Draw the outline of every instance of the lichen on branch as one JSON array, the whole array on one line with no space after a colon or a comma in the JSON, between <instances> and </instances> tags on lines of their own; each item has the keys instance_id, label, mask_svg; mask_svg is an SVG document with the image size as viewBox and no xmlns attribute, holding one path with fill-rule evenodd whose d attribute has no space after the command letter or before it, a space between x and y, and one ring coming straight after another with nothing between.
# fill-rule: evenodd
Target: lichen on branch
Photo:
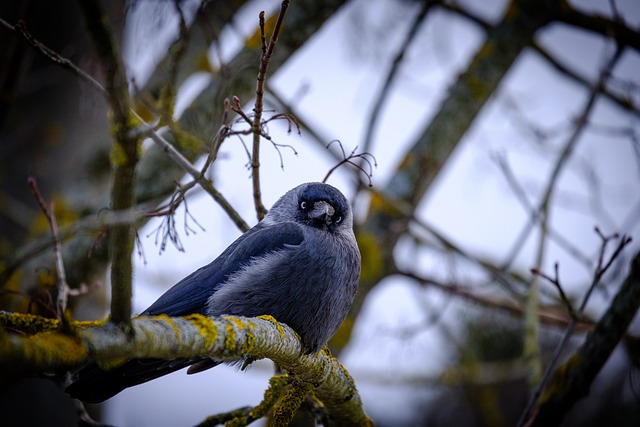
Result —
<instances>
[{"instance_id":1,"label":"lichen on branch","mask_svg":"<svg viewBox=\"0 0 640 427\"><path fill-rule=\"evenodd\" d=\"M316 354L307 355L298 336L292 329L269 318L251 318L228 316L212 318L195 314L185 317L170 317L166 316L146 317L142 316L132 319L130 335L112 322L71 322L72 332L61 332L55 329L57 321L49 319L39 324L38 316L2 312L0 322L6 329L0 336L0 376L63 372L93 360L105 368L117 366L125 360L136 358L151 358L172 359L186 357L211 357L223 361L237 361L249 357L253 359L269 358L295 379L311 386L298 387L306 392L313 388L315 395L323 404L327 413L336 425L370 425L370 421L363 410L361 400L353 380L344 367L326 349ZM8 332L9 328L19 332Z\"/></svg>"}]
</instances>

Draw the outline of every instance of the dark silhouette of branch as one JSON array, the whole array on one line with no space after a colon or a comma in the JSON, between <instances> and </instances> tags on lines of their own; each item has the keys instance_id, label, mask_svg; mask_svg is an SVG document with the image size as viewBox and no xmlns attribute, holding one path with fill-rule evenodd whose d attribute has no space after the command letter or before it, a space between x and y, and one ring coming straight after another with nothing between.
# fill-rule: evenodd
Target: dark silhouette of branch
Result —
<instances>
[{"instance_id":1,"label":"dark silhouette of branch","mask_svg":"<svg viewBox=\"0 0 640 427\"><path fill-rule=\"evenodd\" d=\"M538 43L534 42L531 47L546 60L548 64L554 67L556 70L582 85L584 88L588 88L592 85L587 79L573 71L561 63L548 52ZM603 86L601 94L605 97L623 109L629 112L635 116L640 118L640 108L634 104L632 98L622 98L610 90Z\"/></svg>"},{"instance_id":2,"label":"dark silhouette of branch","mask_svg":"<svg viewBox=\"0 0 640 427\"><path fill-rule=\"evenodd\" d=\"M640 52L640 37L637 30L628 26L614 13L614 19L595 14L586 14L579 11L570 6L567 0L558 1L559 6L556 11L557 15L555 19L565 23L614 40L621 48L629 47L633 49L637 52Z\"/></svg>"},{"instance_id":3,"label":"dark silhouette of branch","mask_svg":"<svg viewBox=\"0 0 640 427\"><path fill-rule=\"evenodd\" d=\"M539 270L535 268L531 270L532 274L542 277L554 286L555 286L559 293L561 300L567 309L568 312L572 319L576 319L578 317L574 308L572 304L566 295L560 283L559 274L559 264L556 262L554 266L554 277L552 277Z\"/></svg>"},{"instance_id":4,"label":"dark silhouette of branch","mask_svg":"<svg viewBox=\"0 0 640 427\"><path fill-rule=\"evenodd\" d=\"M472 291L474 285L470 284L445 283L433 278L421 276L413 273L400 270L397 273L403 276L414 280L427 288L430 287L458 298L466 302L493 310L497 310L511 315L518 318L523 317L525 311L522 303L512 300L504 298L492 298L477 294ZM563 328L567 326L571 320L571 318L553 307L540 307L537 314L539 322L545 325L559 328ZM579 331L588 331L592 329L592 323L585 319L580 319L576 324Z\"/></svg>"},{"instance_id":5,"label":"dark silhouette of branch","mask_svg":"<svg viewBox=\"0 0 640 427\"><path fill-rule=\"evenodd\" d=\"M0 18L0 25L20 36L32 46L35 50L54 63L70 71L82 80L90 84L104 94L106 94L106 89L93 77L78 67L70 60L61 56L51 49L33 37L27 28L25 23L21 20L17 22L15 26Z\"/></svg>"}]
</instances>

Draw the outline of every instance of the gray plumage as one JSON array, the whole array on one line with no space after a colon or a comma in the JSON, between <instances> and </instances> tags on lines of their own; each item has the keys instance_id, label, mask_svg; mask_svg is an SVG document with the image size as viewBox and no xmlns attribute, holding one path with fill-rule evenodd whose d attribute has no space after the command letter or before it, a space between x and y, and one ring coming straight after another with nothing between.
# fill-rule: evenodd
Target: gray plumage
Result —
<instances>
[{"instance_id":1,"label":"gray plumage","mask_svg":"<svg viewBox=\"0 0 640 427\"><path fill-rule=\"evenodd\" d=\"M307 353L317 352L326 344L345 318L353 302L360 273L360 255L353 231L353 218L349 203L339 190L329 185L320 183L307 183L290 190L276 202L262 221L241 236L210 264L201 268L174 285L142 314L179 316L197 313L212 316L226 314L252 317L268 314L297 331ZM79 371L76 381L66 389L72 396L90 402L102 401L133 385L139 384L191 365L190 374L217 365L209 359L180 359L172 361L153 359L134 359L113 370L106 372L93 363Z\"/></svg>"}]
</instances>

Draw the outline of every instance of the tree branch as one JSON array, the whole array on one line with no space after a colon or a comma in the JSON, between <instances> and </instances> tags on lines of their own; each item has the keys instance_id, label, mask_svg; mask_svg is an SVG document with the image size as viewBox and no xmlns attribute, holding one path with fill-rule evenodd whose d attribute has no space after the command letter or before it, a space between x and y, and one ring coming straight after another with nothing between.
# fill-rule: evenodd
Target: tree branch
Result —
<instances>
[{"instance_id":1,"label":"tree branch","mask_svg":"<svg viewBox=\"0 0 640 427\"><path fill-rule=\"evenodd\" d=\"M596 376L600 371L614 349L624 335L631 321L640 307L640 251L632 261L630 271L607 311L596 325L583 344L572 357L555 371L549 387L543 396L535 418L527 424L533 427L559 425L567 412L578 400L588 394L591 385Z\"/></svg>"},{"instance_id":2,"label":"tree branch","mask_svg":"<svg viewBox=\"0 0 640 427\"><path fill-rule=\"evenodd\" d=\"M54 212L54 205L52 201L49 207L48 207L39 189L35 178L31 177L28 180L30 188L49 224L54 244L54 251L57 280L57 290L56 313L57 318L61 320L64 319L64 313L66 309L69 292L69 288L66 277L62 253L62 247L57 224Z\"/></svg>"},{"instance_id":3,"label":"tree branch","mask_svg":"<svg viewBox=\"0 0 640 427\"><path fill-rule=\"evenodd\" d=\"M631 238L623 235L618 245L606 263L604 260L604 255L609 241L618 236L606 237L601 235L600 231L596 227L596 231L601 237L602 241L599 259L595 269L592 281L584 296L580 305L568 324L548 366L540 382L533 391L525 408L523 411L518 424L519 427L529 425L529 419L535 405L544 389L552 378L553 371L560 358L560 356L574 332L575 326L582 316L590 296L600 282L603 276L625 247L631 242ZM608 309L611 310L618 298L616 297ZM629 277L633 277L635 264L632 264L632 270ZM640 254L636 259L640 259ZM600 369L599 367L596 374Z\"/></svg>"},{"instance_id":4,"label":"tree branch","mask_svg":"<svg viewBox=\"0 0 640 427\"><path fill-rule=\"evenodd\" d=\"M261 199L260 176L259 170L260 166L259 158L260 152L260 139L262 135L262 119L264 88L267 72L270 60L275 48L286 12L289 5L289 0L282 0L281 7L268 45L266 44L265 29L264 12L260 12L260 24L261 44L262 52L256 86L256 94L252 126L253 136L253 146L251 160L252 177L254 197L254 202L258 220L262 220L268 211L264 206Z\"/></svg>"},{"instance_id":5,"label":"tree branch","mask_svg":"<svg viewBox=\"0 0 640 427\"><path fill-rule=\"evenodd\" d=\"M193 315L186 317L138 317L131 320L132 334L125 333L112 322L72 322L76 333L72 335L50 330L57 322L47 318L41 330L48 330L31 336L9 333L0 333L0 375L30 373L59 372L76 367L92 359L104 366L115 366L124 360L134 358L153 358L212 357L225 361L236 361L248 356L256 359L269 358L300 381L313 385L316 395L323 403L332 420L338 425L372 425L363 410L361 400L354 383L347 371L326 349L314 355L304 355L302 345L296 333L292 329L269 316L254 318L227 316L212 318L199 315ZM33 326L40 317L30 316L25 320L22 314L0 312L0 321L5 327L20 324Z\"/></svg>"},{"instance_id":6,"label":"tree branch","mask_svg":"<svg viewBox=\"0 0 640 427\"><path fill-rule=\"evenodd\" d=\"M111 157L114 178L111 193L111 209L116 210L128 210L134 206L135 170L139 160L140 140L132 131L135 127L130 111L131 106L124 66L111 30L108 25L108 18L99 0L79 0L78 3L84 17L87 28L92 37L98 55L105 71L107 98L112 112L113 142ZM115 225L110 231L111 268L111 284L112 292L110 316L114 322L127 326L130 321L131 313L132 280L133 270L131 255L134 246L135 232L130 224Z\"/></svg>"}]
</instances>

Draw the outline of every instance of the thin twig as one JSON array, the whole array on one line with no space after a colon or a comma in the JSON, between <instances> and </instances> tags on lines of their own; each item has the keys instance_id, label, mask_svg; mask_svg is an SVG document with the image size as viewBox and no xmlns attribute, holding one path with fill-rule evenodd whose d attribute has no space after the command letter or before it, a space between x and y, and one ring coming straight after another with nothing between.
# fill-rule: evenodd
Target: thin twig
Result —
<instances>
[{"instance_id":1,"label":"thin twig","mask_svg":"<svg viewBox=\"0 0 640 427\"><path fill-rule=\"evenodd\" d=\"M524 209L528 212L534 212L535 208L527 196L525 189L521 186L507 161L503 155L498 154L493 156L494 160L503 174L508 185ZM578 247L574 245L565 237L552 227L548 227L548 233L550 238L568 253L570 254L584 266L590 269L592 268L592 260L586 254L582 253Z\"/></svg>"},{"instance_id":2,"label":"thin twig","mask_svg":"<svg viewBox=\"0 0 640 427\"><path fill-rule=\"evenodd\" d=\"M567 413L579 400L588 394L597 375L602 372L603 367L617 346L623 338L640 306L640 253L636 253L631 261L629 271L610 303L608 308L577 350L565 363L554 372L553 376L535 415L528 420L528 426L539 427L560 426Z\"/></svg>"},{"instance_id":3,"label":"thin twig","mask_svg":"<svg viewBox=\"0 0 640 427\"><path fill-rule=\"evenodd\" d=\"M603 276L620 254L624 248L631 242L631 238L627 236L622 236L618 245L606 263L604 257L608 243L618 235L608 236L604 236L596 226L596 232L601 238L602 242L598 262L595 269L592 281L582 301L575 314L567 326L560 342L557 347L541 381L532 393L518 423L518 427L525 426L530 418L534 407L540 396L550 380L561 355L573 333L577 322L581 319L590 296L601 280Z\"/></svg>"},{"instance_id":4,"label":"thin twig","mask_svg":"<svg viewBox=\"0 0 640 427\"><path fill-rule=\"evenodd\" d=\"M61 65L83 80L89 83L104 96L107 96L107 91L100 83L69 60L63 57L46 46L31 36L26 30L26 26L22 25L23 32L0 18L0 24L11 31L27 40L33 47L47 58L56 64ZM200 175L199 171L180 153L165 139L156 131L156 126L148 123L138 115L134 109L130 111L142 125L137 129L140 133L144 133L157 144L181 167L194 178ZM205 191L210 194L241 231L245 231L249 229L248 225L224 197L223 195L214 188L211 182L200 177L198 181ZM130 135L134 137L138 135Z\"/></svg>"},{"instance_id":5,"label":"thin twig","mask_svg":"<svg viewBox=\"0 0 640 427\"><path fill-rule=\"evenodd\" d=\"M296 113L291 105L283 100L272 88L268 88L269 98L277 104L277 109L284 112L284 113L291 117L295 117L298 127L304 129L305 136L311 137L312 141L325 148L326 148L326 142L327 138L320 136L320 132L302 118ZM341 161L344 157L339 154L337 150L332 149L328 151L334 161ZM297 99L298 94L291 99Z\"/></svg>"},{"instance_id":6,"label":"thin twig","mask_svg":"<svg viewBox=\"0 0 640 427\"><path fill-rule=\"evenodd\" d=\"M559 293L560 297L562 301L565 305L572 319L578 318L576 312L572 304L566 295L560 283L559 276L559 264L556 262L554 266L554 270L555 274L553 278L549 276L540 270L535 268L531 270L532 274L539 276L543 278L556 287Z\"/></svg>"},{"instance_id":7,"label":"thin twig","mask_svg":"<svg viewBox=\"0 0 640 427\"><path fill-rule=\"evenodd\" d=\"M101 92L106 95L106 90L98 81L78 67L68 59L61 56L33 37L22 20L17 21L16 26L12 25L0 18L0 24L9 30L20 36L47 59L60 66L70 71L81 79L91 84Z\"/></svg>"},{"instance_id":8,"label":"thin twig","mask_svg":"<svg viewBox=\"0 0 640 427\"><path fill-rule=\"evenodd\" d=\"M368 180L368 186L372 187L373 168L378 166L375 158L372 154L367 152L357 153L357 146L353 149L349 155L347 155L342 144L339 140L331 140L326 147L328 150L335 141L338 145L342 154L342 159L327 172L322 182L326 182L332 173L340 167L345 164L351 165L366 176ZM358 159L359 161L355 163L354 159Z\"/></svg>"},{"instance_id":9,"label":"thin twig","mask_svg":"<svg viewBox=\"0 0 640 427\"><path fill-rule=\"evenodd\" d=\"M395 273L411 279L425 286L429 286L451 295L458 297L465 301L484 307L501 311L517 317L523 317L524 311L522 304L513 300L503 299L494 299L469 291L475 286L471 285L460 285L453 283L444 283L435 279L421 276L411 272L399 270ZM539 321L546 325L557 327L566 327L571 320L563 312L561 316L557 310L549 309L551 310L540 310L538 313ZM583 331L589 331L592 327L592 323L582 318L576 325Z\"/></svg>"},{"instance_id":10,"label":"thin twig","mask_svg":"<svg viewBox=\"0 0 640 427\"><path fill-rule=\"evenodd\" d=\"M48 208L47 205L41 193L34 177L28 177L28 184L33 194L48 222L52 236L54 240L54 252L56 269L57 283L56 315L58 319L63 319L69 293L69 288L66 277L63 259L61 242L59 236L58 229L54 213L54 205L53 200Z\"/></svg>"},{"instance_id":11,"label":"thin twig","mask_svg":"<svg viewBox=\"0 0 640 427\"><path fill-rule=\"evenodd\" d=\"M178 190L172 195L171 199L167 205L154 212L147 215L149 217L163 217L163 219L158 227L147 235L147 237L153 234L157 235L155 240L156 246L160 240L159 251L160 255L166 248L167 241L171 241L180 252L184 252L184 248L181 242L176 226L175 214L179 206L184 205L184 219L183 221L185 234L188 236L190 232L195 235L195 230L189 226L188 221L189 217L202 231L206 231L202 226L189 211L186 197L186 193L198 182L194 180L184 185L176 183Z\"/></svg>"},{"instance_id":12,"label":"thin twig","mask_svg":"<svg viewBox=\"0 0 640 427\"><path fill-rule=\"evenodd\" d=\"M296 155L298 154L294 147L288 144L283 144L275 142L272 137L268 134L266 126L269 122L277 120L286 120L288 125L287 133L291 133L294 125L299 136L301 133L300 125L298 121L293 115L285 113L278 113L265 120L261 120L260 131L260 136L271 143L276 150L280 160L280 166L284 171L284 160L280 148L288 148ZM255 113L248 114L243 110L238 97L234 95L233 100L234 105L229 108L240 116L239 121L241 120L249 124L250 128L245 130L228 130L228 135L247 135L251 134L255 136L254 127ZM249 169L252 170L254 156L248 150L244 141L240 138L242 144L249 159L247 164Z\"/></svg>"},{"instance_id":13,"label":"thin twig","mask_svg":"<svg viewBox=\"0 0 640 427\"><path fill-rule=\"evenodd\" d=\"M522 300L522 294L515 289L512 282L515 280L521 281L517 274L511 277L503 270L486 260L480 258L461 248L454 242L441 233L433 226L423 219L416 216L414 210L408 202L397 200L392 200L386 196L383 192L370 189L369 191L382 201L385 205L385 209L396 210L398 215L401 215L409 221L428 233L445 249L453 252L465 259L472 262L485 269L495 281L499 284L515 298L518 300ZM430 241L429 245L433 244Z\"/></svg>"},{"instance_id":14,"label":"thin twig","mask_svg":"<svg viewBox=\"0 0 640 427\"><path fill-rule=\"evenodd\" d=\"M537 53L553 67L559 72L586 88L590 86L589 80L570 69L559 61L541 45L534 41L531 46L533 50ZM619 95L603 86L601 94L613 102L617 105L617 106L630 113L637 118L640 117L640 108L634 103L632 99L619 96Z\"/></svg>"},{"instance_id":15,"label":"thin twig","mask_svg":"<svg viewBox=\"0 0 640 427\"><path fill-rule=\"evenodd\" d=\"M250 228L248 225L226 199L213 185L210 180L206 179L196 167L191 163L169 142L160 135L157 131L150 129L147 134L152 140L156 143L180 166L199 183L204 190L218 203L241 231L246 231Z\"/></svg>"},{"instance_id":16,"label":"thin twig","mask_svg":"<svg viewBox=\"0 0 640 427\"><path fill-rule=\"evenodd\" d=\"M569 137L564 146L555 164L547 182L542 198L535 210L531 213L529 221L520 233L510 251L510 254L502 265L506 269L513 262L536 224L543 220L550 204L556 184L561 172L566 165L572 153L584 130L589 117L595 105L595 101L605 86L605 84L614 66L620 58L623 50L619 45L615 52L606 64L601 73L597 82L590 92L589 98L576 121L575 129Z\"/></svg>"},{"instance_id":17,"label":"thin twig","mask_svg":"<svg viewBox=\"0 0 640 427\"><path fill-rule=\"evenodd\" d=\"M546 234L549 208L558 177L566 164L584 130L589 117L593 109L598 95L604 87L613 67L620 57L623 49L618 45L614 53L604 66L596 84L590 92L589 97L576 123L576 127L566 142L558 158L550 176L542 198L536 210L531 212L530 220L520 234L513 247L507 261L503 264L503 268L507 268L513 261L536 223L540 223L541 235ZM575 325L576 320L572 319L564 334L551 362L543 374L542 378L534 388L518 423L518 427L524 426L542 391L546 386L563 350L567 344ZM527 317L530 321L534 321L534 311L538 310L538 299L536 281L532 282L527 305L529 313ZM542 263L542 252L544 248L544 241L540 239L537 263L538 270ZM577 316L581 315L587 300L586 298L583 305L578 309ZM586 293L590 296L592 288Z\"/></svg>"},{"instance_id":18,"label":"thin twig","mask_svg":"<svg viewBox=\"0 0 640 427\"><path fill-rule=\"evenodd\" d=\"M260 27L262 48L262 52L256 87L256 95L252 127L253 133L253 146L251 162L254 202L258 220L261 220L266 215L267 211L261 200L261 195L260 176L259 172L260 164L259 158L260 140L262 133L262 118L263 106L264 86L269 63L277 42L279 34L286 11L289 5L289 0L283 0L281 4L281 8L278 16L268 45L266 44L264 11L260 12Z\"/></svg>"}]
</instances>

